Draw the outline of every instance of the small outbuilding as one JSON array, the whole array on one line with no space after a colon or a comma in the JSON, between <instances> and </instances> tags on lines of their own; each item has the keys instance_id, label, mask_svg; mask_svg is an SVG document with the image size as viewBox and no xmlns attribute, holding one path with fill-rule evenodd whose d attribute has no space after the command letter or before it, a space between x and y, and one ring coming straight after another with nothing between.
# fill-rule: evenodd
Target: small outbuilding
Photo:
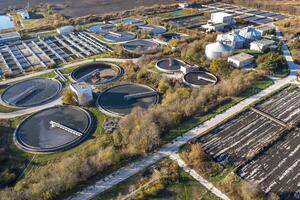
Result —
<instances>
[{"instance_id":1,"label":"small outbuilding","mask_svg":"<svg viewBox=\"0 0 300 200\"><path fill-rule=\"evenodd\" d=\"M228 60L229 63L236 67L241 68L251 68L255 66L255 59L252 55L244 53L240 53L229 57Z\"/></svg>"},{"instance_id":2,"label":"small outbuilding","mask_svg":"<svg viewBox=\"0 0 300 200\"><path fill-rule=\"evenodd\" d=\"M181 65L180 70L183 74L187 74L188 73L196 70L200 68L199 67L195 65L191 65L187 64L185 65Z\"/></svg>"},{"instance_id":3,"label":"small outbuilding","mask_svg":"<svg viewBox=\"0 0 300 200\"><path fill-rule=\"evenodd\" d=\"M252 42L251 41L250 48L252 50L253 50L257 51L262 52L268 49L272 48L276 48L276 42L272 40L264 39L260 40Z\"/></svg>"},{"instance_id":4,"label":"small outbuilding","mask_svg":"<svg viewBox=\"0 0 300 200\"><path fill-rule=\"evenodd\" d=\"M83 106L90 105L93 101L93 96L92 87L88 84L85 82L80 82L78 83L74 83L70 85L70 89L73 91L76 96L74 97L78 104Z\"/></svg>"}]
</instances>

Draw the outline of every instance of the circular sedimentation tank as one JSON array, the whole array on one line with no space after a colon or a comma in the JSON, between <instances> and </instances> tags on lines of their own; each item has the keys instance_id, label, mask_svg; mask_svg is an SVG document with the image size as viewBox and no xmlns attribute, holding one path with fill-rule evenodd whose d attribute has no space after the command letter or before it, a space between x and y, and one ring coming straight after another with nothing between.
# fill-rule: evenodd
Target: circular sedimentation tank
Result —
<instances>
[{"instance_id":1,"label":"circular sedimentation tank","mask_svg":"<svg viewBox=\"0 0 300 200\"><path fill-rule=\"evenodd\" d=\"M157 49L159 46L159 44L155 42L150 40L138 39L136 40L130 41L124 44L123 43L123 48L128 51L130 52L143 53L153 50Z\"/></svg>"},{"instance_id":2,"label":"circular sedimentation tank","mask_svg":"<svg viewBox=\"0 0 300 200\"><path fill-rule=\"evenodd\" d=\"M84 64L73 70L71 74L71 78L73 82L78 82L83 81L92 85L98 85L110 83L114 81L119 79L123 74L124 73L123 68L117 65L111 63L97 62L92 62L90 63Z\"/></svg>"},{"instance_id":3,"label":"circular sedimentation tank","mask_svg":"<svg viewBox=\"0 0 300 200\"><path fill-rule=\"evenodd\" d=\"M143 26L139 26L139 28L149 32L150 34L157 35L161 34L166 32L166 28L162 26L150 25L141 25Z\"/></svg>"},{"instance_id":4,"label":"circular sedimentation tank","mask_svg":"<svg viewBox=\"0 0 300 200\"><path fill-rule=\"evenodd\" d=\"M182 38L183 37L182 34L173 32L167 32L169 33L165 33L161 34L161 36L163 40L163 41L168 42L173 39L178 39L178 40Z\"/></svg>"},{"instance_id":5,"label":"circular sedimentation tank","mask_svg":"<svg viewBox=\"0 0 300 200\"><path fill-rule=\"evenodd\" d=\"M183 76L183 82L188 85L194 87L199 87L207 85L213 85L217 83L217 77L211 73L203 71L193 71L188 73Z\"/></svg>"},{"instance_id":6,"label":"circular sedimentation tank","mask_svg":"<svg viewBox=\"0 0 300 200\"><path fill-rule=\"evenodd\" d=\"M94 25L89 27L88 30L95 33L106 33L112 31L114 30L112 29L114 29L116 25L112 24L100 24L102 25L97 24L99 25Z\"/></svg>"},{"instance_id":7,"label":"circular sedimentation tank","mask_svg":"<svg viewBox=\"0 0 300 200\"><path fill-rule=\"evenodd\" d=\"M97 105L100 110L104 113L110 116L117 117L122 117L130 113L134 107L140 107L146 109L154 105L158 102L159 98L158 94L155 90L148 86L140 84L124 84L112 87L102 92L99 96L97 100Z\"/></svg>"},{"instance_id":8,"label":"circular sedimentation tank","mask_svg":"<svg viewBox=\"0 0 300 200\"><path fill-rule=\"evenodd\" d=\"M170 57L171 58L164 58L158 61L155 66L159 70L166 73L170 73L179 72L182 65L186 65L185 62L181 61L181 60Z\"/></svg>"},{"instance_id":9,"label":"circular sedimentation tank","mask_svg":"<svg viewBox=\"0 0 300 200\"><path fill-rule=\"evenodd\" d=\"M3 105L11 107L15 107L22 108L39 106L48 103L57 99L61 96L62 84L58 80L46 78L33 78L35 79L30 79L16 83L12 85L5 89L1 96L1 101Z\"/></svg>"},{"instance_id":10,"label":"circular sedimentation tank","mask_svg":"<svg viewBox=\"0 0 300 200\"><path fill-rule=\"evenodd\" d=\"M121 22L121 23L129 25L140 26L144 25L147 23L143 20L132 18L124 18L126 19L122 19Z\"/></svg>"},{"instance_id":11,"label":"circular sedimentation tank","mask_svg":"<svg viewBox=\"0 0 300 200\"><path fill-rule=\"evenodd\" d=\"M110 32L103 34L103 38L108 42L115 43L119 43L128 41L133 40L136 38L136 34L130 32L126 32L122 31L120 32Z\"/></svg>"},{"instance_id":12,"label":"circular sedimentation tank","mask_svg":"<svg viewBox=\"0 0 300 200\"><path fill-rule=\"evenodd\" d=\"M17 146L21 149L27 152L36 153L51 153L66 150L71 148L77 145L81 142L88 136L92 129L93 119L89 113L83 109L78 107L72 106L59 106L45 109L31 115L19 124L14 133L14 141Z\"/></svg>"}]
</instances>

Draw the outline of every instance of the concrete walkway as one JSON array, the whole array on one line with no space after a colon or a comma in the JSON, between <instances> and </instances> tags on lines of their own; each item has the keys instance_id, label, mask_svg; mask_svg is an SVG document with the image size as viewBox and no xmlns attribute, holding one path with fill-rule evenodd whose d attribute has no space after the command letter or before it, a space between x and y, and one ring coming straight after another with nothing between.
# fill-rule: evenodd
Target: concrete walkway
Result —
<instances>
[{"instance_id":1,"label":"concrete walkway","mask_svg":"<svg viewBox=\"0 0 300 200\"><path fill-rule=\"evenodd\" d=\"M186 172L190 175L202 185L215 195L222 200L230 200L229 198L218 189L211 183L209 182L196 172L196 171L191 168L180 158L179 154L171 154L169 158L177 162L179 166L180 167Z\"/></svg>"},{"instance_id":2,"label":"concrete walkway","mask_svg":"<svg viewBox=\"0 0 300 200\"><path fill-rule=\"evenodd\" d=\"M291 70L291 74L287 77L279 80L275 80L274 84L266 89L242 101L236 105L230 108L224 112L190 130L181 136L175 139L171 142L165 145L163 145L159 151L142 157L138 160L133 162L130 164L123 167L107 177L102 179L98 181L93 185L87 187L71 196L66 199L71 200L83 200L90 199L105 191L109 189L113 186L123 181L141 171L154 164L159 160L165 157L170 156L178 152L179 147L185 144L191 140L199 137L203 135L207 132L225 121L229 118L237 114L260 99L270 94L279 89L285 85L291 83L298 84L295 80L296 76L295 70L300 69L300 67L294 63L289 51L285 42L284 41L283 49L283 53L288 62L288 65ZM279 37L282 35L278 32Z\"/></svg>"}]
</instances>

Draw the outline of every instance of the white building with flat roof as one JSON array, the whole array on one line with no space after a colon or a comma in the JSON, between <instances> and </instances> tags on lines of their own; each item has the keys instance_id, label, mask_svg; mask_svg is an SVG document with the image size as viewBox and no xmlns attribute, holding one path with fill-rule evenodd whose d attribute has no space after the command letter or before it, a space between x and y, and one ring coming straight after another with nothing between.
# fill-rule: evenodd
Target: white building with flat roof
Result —
<instances>
[{"instance_id":1,"label":"white building with flat roof","mask_svg":"<svg viewBox=\"0 0 300 200\"><path fill-rule=\"evenodd\" d=\"M78 83L74 83L70 85L70 89L73 91L76 96L75 95L75 100L76 100L78 104L83 106L91 104L93 101L93 96L92 87L88 84L85 82L80 82Z\"/></svg>"},{"instance_id":2,"label":"white building with flat roof","mask_svg":"<svg viewBox=\"0 0 300 200\"><path fill-rule=\"evenodd\" d=\"M228 57L228 63L229 63L236 67L241 68L247 68L254 67L255 65L255 59L252 55L244 53L239 53L241 54L238 54Z\"/></svg>"},{"instance_id":3,"label":"white building with flat roof","mask_svg":"<svg viewBox=\"0 0 300 200\"><path fill-rule=\"evenodd\" d=\"M186 74L192 71L194 71L199 68L199 67L195 65L191 65L187 64L185 65L181 65L180 70L183 74Z\"/></svg>"},{"instance_id":4,"label":"white building with flat roof","mask_svg":"<svg viewBox=\"0 0 300 200\"><path fill-rule=\"evenodd\" d=\"M269 48L275 47L276 43L275 41L266 39L262 39L262 40L255 41L250 43L250 49L253 50L257 51L262 52Z\"/></svg>"},{"instance_id":5,"label":"white building with flat roof","mask_svg":"<svg viewBox=\"0 0 300 200\"><path fill-rule=\"evenodd\" d=\"M234 16L230 14L225 12L219 12L215 13L212 13L211 16L211 22L216 24L221 23L225 23L229 25L233 24L234 22L233 17Z\"/></svg>"}]
</instances>

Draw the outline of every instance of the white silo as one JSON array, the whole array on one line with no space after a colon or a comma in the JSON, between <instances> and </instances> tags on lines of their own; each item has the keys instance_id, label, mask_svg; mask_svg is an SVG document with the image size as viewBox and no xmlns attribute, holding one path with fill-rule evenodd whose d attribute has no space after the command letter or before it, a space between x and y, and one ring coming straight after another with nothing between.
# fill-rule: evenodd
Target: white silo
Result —
<instances>
[{"instance_id":1,"label":"white silo","mask_svg":"<svg viewBox=\"0 0 300 200\"><path fill-rule=\"evenodd\" d=\"M205 52L207 58L210 59L215 59L223 56L230 55L232 51L232 48L226 44L223 43L219 41L217 42L208 44L206 47Z\"/></svg>"}]
</instances>

